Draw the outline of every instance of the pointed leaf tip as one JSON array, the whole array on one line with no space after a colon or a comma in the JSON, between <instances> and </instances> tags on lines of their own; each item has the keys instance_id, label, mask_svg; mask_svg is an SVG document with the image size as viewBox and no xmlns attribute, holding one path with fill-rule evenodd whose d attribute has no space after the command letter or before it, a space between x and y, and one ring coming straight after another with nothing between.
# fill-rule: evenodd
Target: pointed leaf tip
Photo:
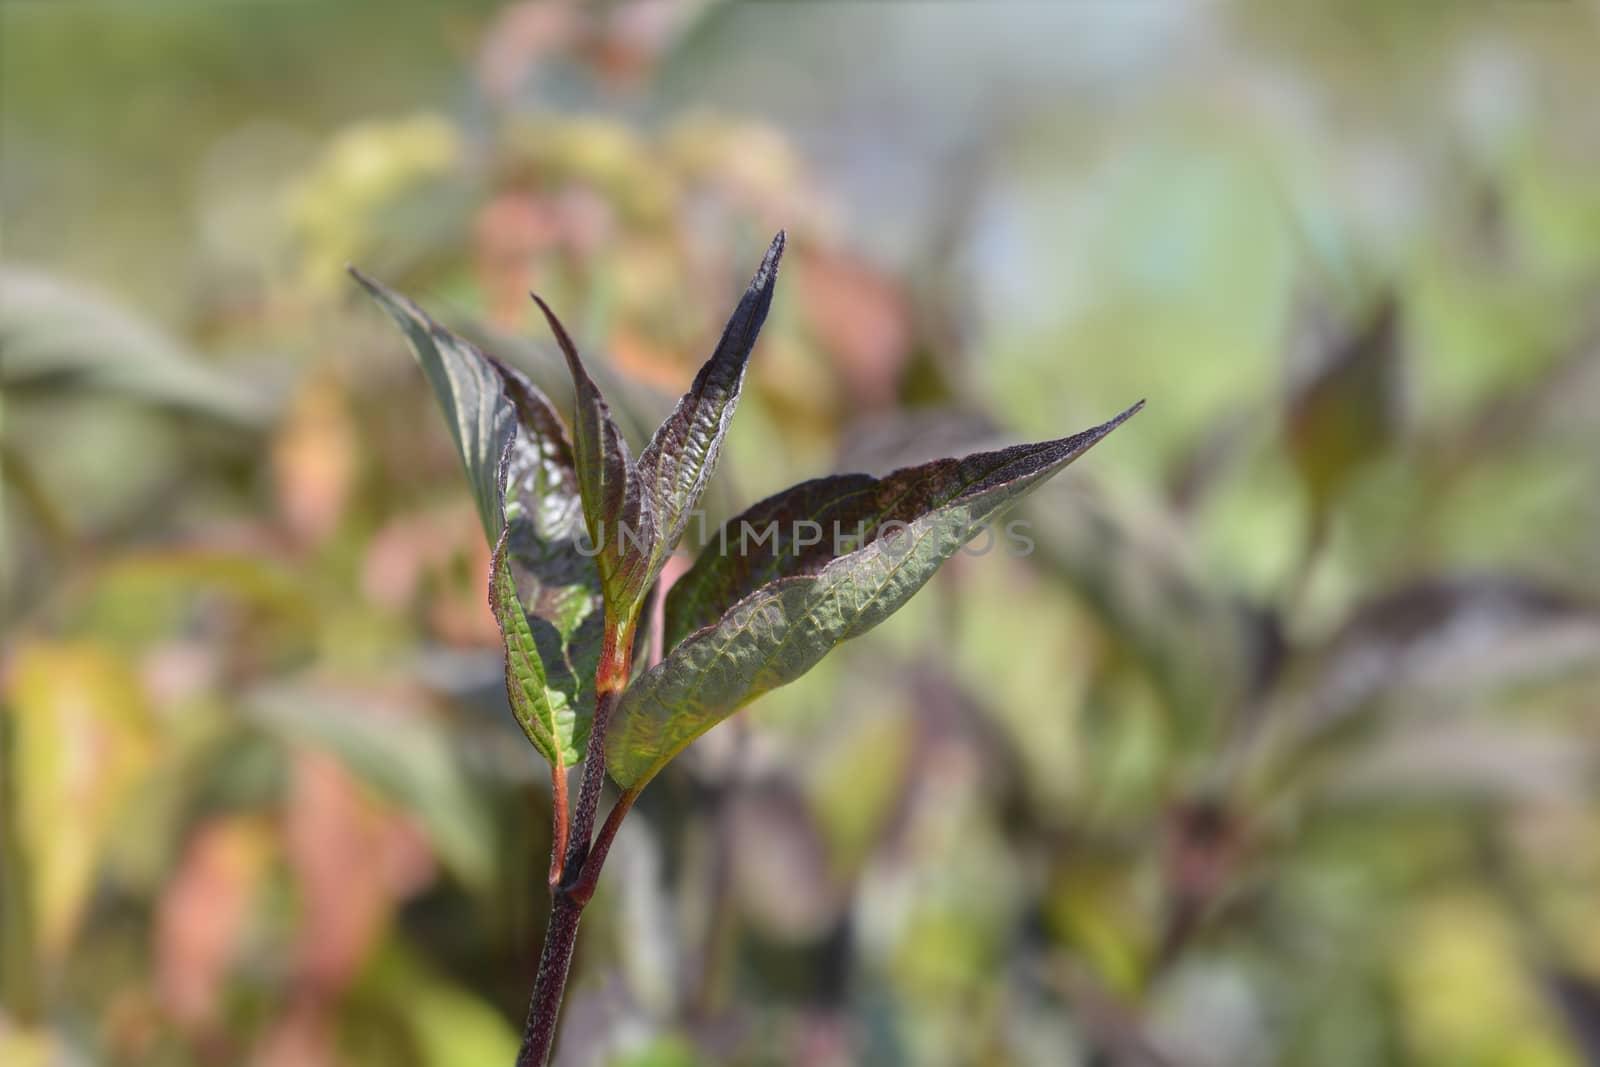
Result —
<instances>
[{"instance_id":1,"label":"pointed leaf tip","mask_svg":"<svg viewBox=\"0 0 1600 1067\"><path fill-rule=\"evenodd\" d=\"M349 276L370 293L375 295L379 293L383 286L352 263L347 263L344 268Z\"/></svg>"},{"instance_id":2,"label":"pointed leaf tip","mask_svg":"<svg viewBox=\"0 0 1600 1067\"><path fill-rule=\"evenodd\" d=\"M548 304L535 292L530 292L530 296L540 308L555 339L575 377L580 376L586 381L589 377L577 353L575 346L563 325Z\"/></svg>"},{"instance_id":3,"label":"pointed leaf tip","mask_svg":"<svg viewBox=\"0 0 1600 1067\"><path fill-rule=\"evenodd\" d=\"M749 289L755 291L769 287L774 280L786 246L786 231L781 228L770 244L757 271L750 284Z\"/></svg>"},{"instance_id":4,"label":"pointed leaf tip","mask_svg":"<svg viewBox=\"0 0 1600 1067\"><path fill-rule=\"evenodd\" d=\"M1143 409L1146 403L1146 399L1142 398L1112 419L1091 431L1098 436L1103 436L1116 428Z\"/></svg>"},{"instance_id":5,"label":"pointed leaf tip","mask_svg":"<svg viewBox=\"0 0 1600 1067\"><path fill-rule=\"evenodd\" d=\"M487 538L493 549L489 594L505 647L507 693L517 719L534 745L558 771L580 759L592 721L595 697L591 680L601 647L600 574L580 549L579 538L584 523L578 474L567 430L550 402L525 376L436 323L412 301L351 267L349 273L402 329L445 416L473 490Z\"/></svg>"},{"instance_id":6,"label":"pointed leaf tip","mask_svg":"<svg viewBox=\"0 0 1600 1067\"><path fill-rule=\"evenodd\" d=\"M717 465L722 445L737 405L747 364L772 303L779 265L787 241L784 231L778 232L724 328L714 352L698 372L691 387L656 432L639 460L638 471L656 521L658 538L652 547L645 585L652 583L682 536L689 519Z\"/></svg>"},{"instance_id":7,"label":"pointed leaf tip","mask_svg":"<svg viewBox=\"0 0 1600 1067\"><path fill-rule=\"evenodd\" d=\"M488 358L473 345L439 325L411 299L353 268L351 274L404 334L433 391L451 433L472 487L485 533L491 544L498 540L504 523L500 507L500 487L497 481L498 468L508 440L515 435L516 414L504 399L500 376Z\"/></svg>"},{"instance_id":8,"label":"pointed leaf tip","mask_svg":"<svg viewBox=\"0 0 1600 1067\"><path fill-rule=\"evenodd\" d=\"M592 544L598 547L597 560L607 600L620 617L635 612L649 580L645 546L655 542L654 528L642 508L639 483L628 447L597 384L587 372L574 343L553 311L537 293L529 293L541 310L567 362L574 385L576 399L574 432L575 458L585 518Z\"/></svg>"},{"instance_id":9,"label":"pointed leaf tip","mask_svg":"<svg viewBox=\"0 0 1600 1067\"><path fill-rule=\"evenodd\" d=\"M751 700L804 674L838 644L868 631L898 610L942 565L983 528L1083 454L1141 408L1139 403L1104 424L1068 437L934 461L877 478L861 474L834 476L800 484L760 503L730 522L667 596L665 624L668 655L631 684L610 720L606 757L609 774L623 788L638 789L695 738ZM840 551L846 538L858 547ZM802 525L818 535L801 537Z\"/></svg>"}]
</instances>

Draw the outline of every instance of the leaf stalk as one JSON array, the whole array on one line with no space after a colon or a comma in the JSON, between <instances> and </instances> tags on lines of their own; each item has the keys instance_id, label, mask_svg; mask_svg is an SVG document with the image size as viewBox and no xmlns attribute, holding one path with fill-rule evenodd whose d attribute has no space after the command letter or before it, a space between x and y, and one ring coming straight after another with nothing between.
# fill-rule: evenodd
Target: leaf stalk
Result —
<instances>
[{"instance_id":1,"label":"leaf stalk","mask_svg":"<svg viewBox=\"0 0 1600 1067\"><path fill-rule=\"evenodd\" d=\"M558 763L551 763L551 772L553 824L552 843L548 884L552 891L560 884L569 836L570 816L566 767Z\"/></svg>"}]
</instances>

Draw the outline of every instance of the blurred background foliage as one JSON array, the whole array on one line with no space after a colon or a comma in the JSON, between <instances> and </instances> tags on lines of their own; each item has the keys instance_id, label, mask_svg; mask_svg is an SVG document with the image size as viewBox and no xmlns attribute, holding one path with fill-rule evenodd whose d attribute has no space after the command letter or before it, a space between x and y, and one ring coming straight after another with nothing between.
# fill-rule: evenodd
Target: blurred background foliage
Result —
<instances>
[{"instance_id":1,"label":"blurred background foliage","mask_svg":"<svg viewBox=\"0 0 1600 1067\"><path fill-rule=\"evenodd\" d=\"M542 932L549 787L505 707L481 536L444 427L409 356L341 273L354 260L569 397L525 292L537 287L582 337L637 444L700 363L766 239L786 226L791 256L709 509L714 520L794 479L1078 430L1145 396L1150 408L1025 512L1033 551L958 558L903 615L704 739L650 789L625 830L585 932L561 1044L561 1065L1405 1065L1532 1067L1600 1063L1600 313L1600 7L1582 0L984 4L422 2L0 2L0 364L5 612L0 684L0 1060L9 1065L471 1065L510 1063Z\"/></svg>"}]
</instances>

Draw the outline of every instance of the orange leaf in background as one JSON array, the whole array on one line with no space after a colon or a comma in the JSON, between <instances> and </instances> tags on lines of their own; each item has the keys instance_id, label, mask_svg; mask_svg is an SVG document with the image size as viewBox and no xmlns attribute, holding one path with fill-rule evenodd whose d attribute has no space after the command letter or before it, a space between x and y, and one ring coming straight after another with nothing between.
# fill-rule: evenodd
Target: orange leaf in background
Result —
<instances>
[{"instance_id":1,"label":"orange leaf in background","mask_svg":"<svg viewBox=\"0 0 1600 1067\"><path fill-rule=\"evenodd\" d=\"M175 875L163 894L157 908L155 940L157 990L163 1009L180 1027L193 1034L216 1024L223 982L246 923L250 903L274 850L271 829L257 820L240 817L216 818L202 825L187 843Z\"/></svg>"},{"instance_id":2,"label":"orange leaf in background","mask_svg":"<svg viewBox=\"0 0 1600 1067\"><path fill-rule=\"evenodd\" d=\"M334 532L343 516L357 469L359 444L343 388L330 377L313 377L305 382L294 399L284 425L280 428L271 448L274 480L280 513L294 538L300 545L317 545Z\"/></svg>"},{"instance_id":3,"label":"orange leaf in background","mask_svg":"<svg viewBox=\"0 0 1600 1067\"><path fill-rule=\"evenodd\" d=\"M387 523L371 540L361 568L361 588L368 601L394 613L412 608L421 596L427 596L422 608L432 633L447 644L468 647L500 645L499 628L482 592L489 572L490 556L475 513L468 502L455 506L399 516Z\"/></svg>"},{"instance_id":4,"label":"orange leaf in background","mask_svg":"<svg viewBox=\"0 0 1600 1067\"><path fill-rule=\"evenodd\" d=\"M604 15L595 14L585 50L598 71L611 85L621 88L644 88L668 50L699 17L701 5L695 0L625 0L604 8ZM593 10L602 10L598 5Z\"/></svg>"},{"instance_id":5,"label":"orange leaf in background","mask_svg":"<svg viewBox=\"0 0 1600 1067\"><path fill-rule=\"evenodd\" d=\"M563 246L582 260L592 259L618 239L619 223L616 207L595 189L581 184L570 184L560 189L555 198L555 208L559 222Z\"/></svg>"},{"instance_id":6,"label":"orange leaf in background","mask_svg":"<svg viewBox=\"0 0 1600 1067\"><path fill-rule=\"evenodd\" d=\"M527 311L527 293L535 287L534 266L539 253L560 241L562 227L556 212L542 199L522 191L508 191L493 198L478 212L473 231L474 265L479 283L485 293L490 322L501 329L516 330L522 325Z\"/></svg>"},{"instance_id":7,"label":"orange leaf in background","mask_svg":"<svg viewBox=\"0 0 1600 1067\"><path fill-rule=\"evenodd\" d=\"M109 999L100 1017L105 1043L105 1062L143 1064L152 1060L154 1050L163 1037L162 1017L154 990L138 983L120 987ZM57 1067L64 1059L49 1060L50 1067ZM10 1067L12 1062L0 1054L0 1062Z\"/></svg>"},{"instance_id":8,"label":"orange leaf in background","mask_svg":"<svg viewBox=\"0 0 1600 1067\"><path fill-rule=\"evenodd\" d=\"M503 8L484 36L484 46L478 58L478 78L485 95L494 103L505 104L511 102L528 79L537 61L546 55L563 50L576 38L582 22L582 12L576 5L560 0L527 0Z\"/></svg>"},{"instance_id":9,"label":"orange leaf in background","mask_svg":"<svg viewBox=\"0 0 1600 1067\"><path fill-rule=\"evenodd\" d=\"M613 365L618 372L631 380L652 386L670 393L684 390L693 376L680 353L668 346L656 344L641 334L625 326L619 325L612 334L609 346Z\"/></svg>"},{"instance_id":10,"label":"orange leaf in background","mask_svg":"<svg viewBox=\"0 0 1600 1067\"><path fill-rule=\"evenodd\" d=\"M482 540L477 518L469 503L464 501L448 507L397 516L385 524L372 538L362 565L361 584L363 594L373 603L390 610L402 610L414 602L429 573L446 568L453 557Z\"/></svg>"},{"instance_id":11,"label":"orange leaf in background","mask_svg":"<svg viewBox=\"0 0 1600 1067\"><path fill-rule=\"evenodd\" d=\"M451 645L465 647L500 647L501 634L493 613L482 591L488 586L491 563L491 551L480 535L463 547L465 558L465 580L449 582L429 603L428 620L431 630L442 641Z\"/></svg>"},{"instance_id":12,"label":"orange leaf in background","mask_svg":"<svg viewBox=\"0 0 1600 1067\"><path fill-rule=\"evenodd\" d=\"M832 358L837 371L860 410L876 410L893 407L910 351L910 322L905 296L895 284L866 264L843 255L812 251L800 260L799 285L808 324Z\"/></svg>"},{"instance_id":13,"label":"orange leaf in background","mask_svg":"<svg viewBox=\"0 0 1600 1067\"><path fill-rule=\"evenodd\" d=\"M436 869L423 831L373 798L331 755L306 749L295 754L293 777L284 818L285 849L299 889L301 908L295 950L298 993L330 999L348 987L367 955L387 929L397 902L431 882Z\"/></svg>"},{"instance_id":14,"label":"orange leaf in background","mask_svg":"<svg viewBox=\"0 0 1600 1067\"><path fill-rule=\"evenodd\" d=\"M211 692L219 682L223 667L222 659L218 649L199 640L177 640L163 643L152 648L141 659L139 670L141 681L153 707L161 709L171 709Z\"/></svg>"},{"instance_id":15,"label":"orange leaf in background","mask_svg":"<svg viewBox=\"0 0 1600 1067\"><path fill-rule=\"evenodd\" d=\"M324 1002L308 997L302 996L291 1001L286 1011L273 1024L250 1060L254 1067L337 1067L334 1051L335 1037L335 1021Z\"/></svg>"}]
</instances>

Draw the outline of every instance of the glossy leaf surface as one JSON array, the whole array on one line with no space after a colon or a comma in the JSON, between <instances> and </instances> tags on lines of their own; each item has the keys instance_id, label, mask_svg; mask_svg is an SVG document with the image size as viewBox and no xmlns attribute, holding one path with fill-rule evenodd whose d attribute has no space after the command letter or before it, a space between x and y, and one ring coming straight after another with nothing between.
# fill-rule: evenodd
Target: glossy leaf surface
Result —
<instances>
[{"instance_id":1,"label":"glossy leaf surface","mask_svg":"<svg viewBox=\"0 0 1600 1067\"><path fill-rule=\"evenodd\" d=\"M575 466L581 493L582 509L605 595L619 616L635 611L648 585L648 556L656 540L655 523L628 447L599 388L588 373L567 331L547 304L534 293L533 299L538 304L567 362L575 390Z\"/></svg>"},{"instance_id":2,"label":"glossy leaf surface","mask_svg":"<svg viewBox=\"0 0 1600 1067\"><path fill-rule=\"evenodd\" d=\"M866 632L900 608L980 528L1066 466L1137 410L1138 405L1107 423L1073 437L933 462L876 479L856 475L804 484L757 505L751 512L764 516L800 517L849 515L886 517L867 523L864 546L830 559L791 540L776 553L776 563L757 565L750 559L706 563L707 572L728 569L726 577L701 578L705 593L693 596L694 610L681 606L675 616L678 628L755 583L757 587L725 609L715 621L695 631L625 692L610 728L606 767L622 787L638 789L692 740L759 695L801 676L839 643ZM706 550L720 555L720 543Z\"/></svg>"},{"instance_id":3,"label":"glossy leaf surface","mask_svg":"<svg viewBox=\"0 0 1600 1067\"><path fill-rule=\"evenodd\" d=\"M638 462L639 479L650 498L656 525L656 541L652 549L647 584L657 576L669 553L677 545L718 461L724 439L736 406L750 354L770 308L786 237L781 231L773 240L763 260L729 320L710 359L702 366L692 385L654 435Z\"/></svg>"},{"instance_id":4,"label":"glossy leaf surface","mask_svg":"<svg viewBox=\"0 0 1600 1067\"><path fill-rule=\"evenodd\" d=\"M598 569L579 548L584 535L584 520L572 450L561 422L545 398L519 373L496 363L518 418L519 433L508 445L502 464L505 526L492 563L490 601L500 625L507 653L507 688L514 712L530 739L558 768L581 761L594 710L593 681L600 651L603 616Z\"/></svg>"},{"instance_id":5,"label":"glossy leaf surface","mask_svg":"<svg viewBox=\"0 0 1600 1067\"><path fill-rule=\"evenodd\" d=\"M507 445L516 432L515 413L503 395L500 376L491 360L469 343L439 325L409 299L351 267L351 274L403 331L435 395L462 460L488 541L497 542L504 524L500 509L499 467Z\"/></svg>"},{"instance_id":6,"label":"glossy leaf surface","mask_svg":"<svg viewBox=\"0 0 1600 1067\"><path fill-rule=\"evenodd\" d=\"M505 642L508 699L531 743L558 769L580 760L594 714L593 675L599 652L602 620L599 570L582 549L585 519L577 462L564 425L547 398L522 375L437 324L413 302L353 270L354 275L405 332L445 414L474 492L486 534L494 548L489 598Z\"/></svg>"}]
</instances>

